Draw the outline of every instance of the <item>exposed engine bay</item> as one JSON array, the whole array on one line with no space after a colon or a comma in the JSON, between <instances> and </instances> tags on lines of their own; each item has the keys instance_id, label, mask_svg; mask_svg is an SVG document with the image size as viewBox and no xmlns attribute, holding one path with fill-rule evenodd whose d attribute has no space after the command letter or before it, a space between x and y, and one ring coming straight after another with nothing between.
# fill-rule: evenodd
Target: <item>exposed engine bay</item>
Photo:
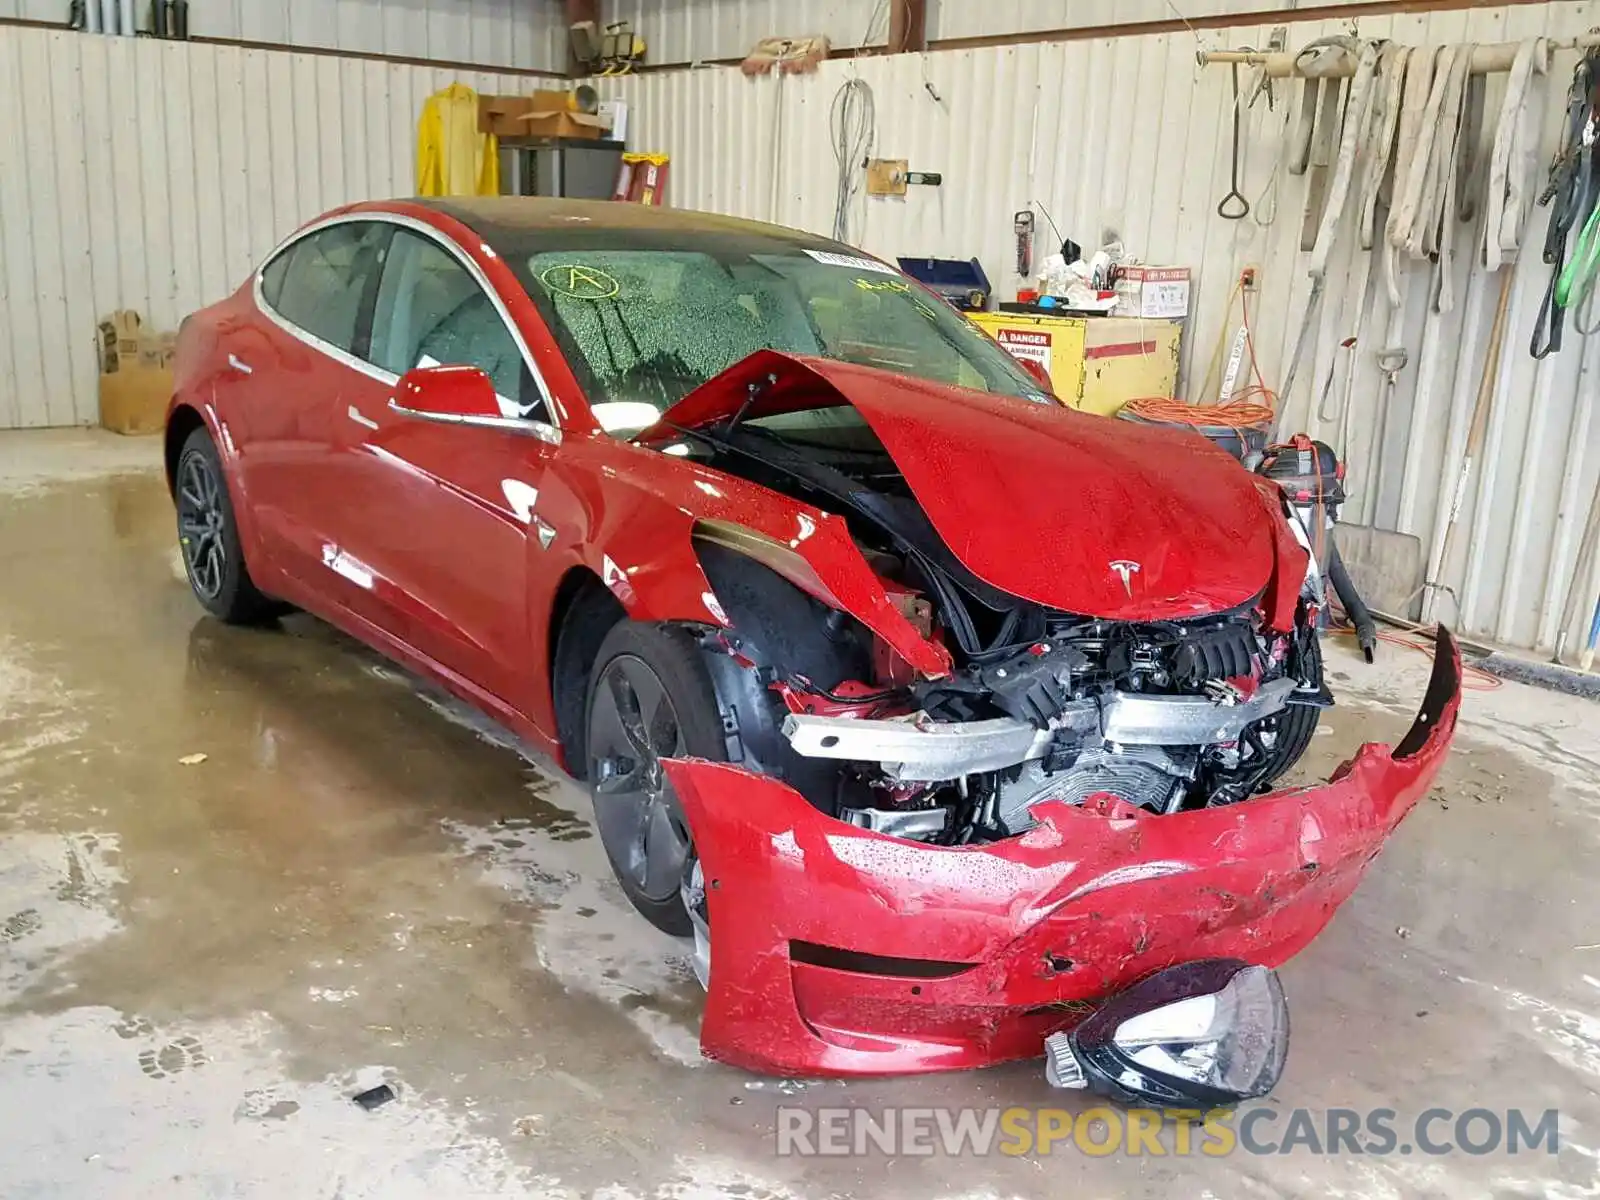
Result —
<instances>
[{"instance_id":1,"label":"exposed engine bay","mask_svg":"<svg viewBox=\"0 0 1600 1200\"><path fill-rule=\"evenodd\" d=\"M696 533L702 565L731 626L703 637L733 760L786 780L821 810L864 829L935 844L954 845L1005 839L1033 827L1032 807L1048 799L1081 804L1105 792L1157 815L1234 804L1266 791L1306 750L1321 710L1332 702L1323 682L1317 635L1323 581L1312 560L1291 633L1269 628L1259 601L1181 621L1127 622L1059 611L1000 590L974 575L941 539L886 450L852 409L842 408L819 421L813 413L680 431L698 461L843 516L861 552L891 600L922 635L947 647L955 666L947 678L922 678L856 619L823 603L804 581L803 561L707 522ZM1108 563L1130 589L1139 562Z\"/></svg>"}]
</instances>

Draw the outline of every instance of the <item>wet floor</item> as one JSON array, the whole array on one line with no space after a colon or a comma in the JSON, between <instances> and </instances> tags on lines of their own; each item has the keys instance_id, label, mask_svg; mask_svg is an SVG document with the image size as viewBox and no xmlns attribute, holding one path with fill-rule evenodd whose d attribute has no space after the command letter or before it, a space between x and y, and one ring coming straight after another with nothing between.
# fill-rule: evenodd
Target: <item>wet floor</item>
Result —
<instances>
[{"instance_id":1,"label":"wet floor","mask_svg":"<svg viewBox=\"0 0 1600 1200\"><path fill-rule=\"evenodd\" d=\"M1516 686L1470 696L1455 757L1326 934L1283 972L1294 1018L1293 1052L1264 1139L1281 1139L1291 1109L1394 1108L1402 1128L1426 1108L1560 1111L1560 1152L1507 1155L1084 1155L777 1157L780 1106L1090 1107L1045 1087L1035 1063L949 1077L788 1086L700 1061L695 1045L700 999L680 945L635 918L610 879L579 789L361 647L303 616L267 631L229 630L202 616L174 566L171 508L153 463L156 446L81 435L0 435L0 1122L0 1192L7 1196L537 1196L813 1198L1184 1195L1600 1197L1600 928L1592 883L1600 817L1600 708ZM1380 672L1335 648L1329 657L1343 705L1329 717L1306 768L1324 774L1362 742L1403 733L1427 673L1422 656L1392 650ZM349 1097L383 1082L397 1098L368 1112Z\"/></svg>"}]
</instances>

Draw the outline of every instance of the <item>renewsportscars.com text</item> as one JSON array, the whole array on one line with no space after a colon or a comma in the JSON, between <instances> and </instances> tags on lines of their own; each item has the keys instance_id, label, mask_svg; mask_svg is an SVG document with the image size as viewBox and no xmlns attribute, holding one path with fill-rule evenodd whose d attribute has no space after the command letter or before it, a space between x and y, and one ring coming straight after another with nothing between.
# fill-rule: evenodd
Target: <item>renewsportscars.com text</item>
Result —
<instances>
[{"instance_id":1,"label":"renewsportscars.com text","mask_svg":"<svg viewBox=\"0 0 1600 1200\"><path fill-rule=\"evenodd\" d=\"M778 1156L968 1156L1079 1153L1091 1156L1227 1156L1232 1154L1361 1156L1558 1153L1559 1111L1429 1108L1410 1116L1388 1108L1282 1109L1261 1105L1234 1109L1164 1110L1096 1106L1080 1111L1052 1108L778 1108L774 1147Z\"/></svg>"}]
</instances>

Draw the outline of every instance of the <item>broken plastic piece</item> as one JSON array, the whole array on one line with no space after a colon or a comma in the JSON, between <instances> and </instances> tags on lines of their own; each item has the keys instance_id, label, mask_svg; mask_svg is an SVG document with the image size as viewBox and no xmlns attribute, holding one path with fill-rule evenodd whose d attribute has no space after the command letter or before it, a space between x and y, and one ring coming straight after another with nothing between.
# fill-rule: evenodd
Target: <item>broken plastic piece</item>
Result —
<instances>
[{"instance_id":1,"label":"broken plastic piece","mask_svg":"<svg viewBox=\"0 0 1600 1200\"><path fill-rule=\"evenodd\" d=\"M382 1084L357 1094L352 1098L355 1103L367 1111L372 1111L395 1099L397 1095L388 1084Z\"/></svg>"},{"instance_id":2,"label":"broken plastic piece","mask_svg":"<svg viewBox=\"0 0 1600 1200\"><path fill-rule=\"evenodd\" d=\"M662 762L695 835L706 878L713 963L701 1040L706 1057L765 1074L855 1076L973 1068L1038 1055L1047 1037L1077 1024L1086 1008L1163 968L1199 959L1230 958L1274 968L1307 946L1347 898L1392 831L1428 790L1448 751L1460 702L1460 655L1450 632L1439 629L1430 684L1413 727L1396 747L1366 744L1325 783L1283 790L1239 804L1152 818L1113 795L1089 796L1081 806L1047 800L1034 810L1038 826L1019 837L951 848L897 838L830 819L786 783L724 763L671 759Z\"/></svg>"}]
</instances>

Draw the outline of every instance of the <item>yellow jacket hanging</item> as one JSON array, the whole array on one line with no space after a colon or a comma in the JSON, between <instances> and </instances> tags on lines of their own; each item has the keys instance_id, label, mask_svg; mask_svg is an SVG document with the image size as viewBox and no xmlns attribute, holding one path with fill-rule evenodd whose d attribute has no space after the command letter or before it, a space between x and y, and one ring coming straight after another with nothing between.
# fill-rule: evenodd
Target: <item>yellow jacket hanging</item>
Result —
<instances>
[{"instance_id":1,"label":"yellow jacket hanging","mask_svg":"<svg viewBox=\"0 0 1600 1200\"><path fill-rule=\"evenodd\" d=\"M454 84L428 98L423 107L418 130L417 169L417 195L424 196L498 195L500 191L498 141L494 135L480 133L478 127L478 96L474 90L463 85Z\"/></svg>"}]
</instances>

